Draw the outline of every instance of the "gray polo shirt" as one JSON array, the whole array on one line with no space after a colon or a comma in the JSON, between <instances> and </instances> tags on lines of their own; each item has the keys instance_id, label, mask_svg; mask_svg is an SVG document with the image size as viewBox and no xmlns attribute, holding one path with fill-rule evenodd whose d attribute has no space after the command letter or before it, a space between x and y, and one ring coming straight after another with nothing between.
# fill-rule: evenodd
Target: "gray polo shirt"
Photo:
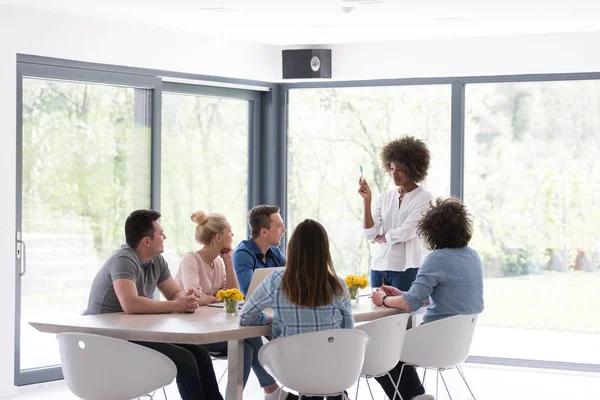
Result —
<instances>
[{"instance_id":1,"label":"gray polo shirt","mask_svg":"<svg viewBox=\"0 0 600 400\"><path fill-rule=\"evenodd\" d=\"M167 263L161 255L156 256L146 263L142 263L136 251L126 243L112 254L97 274L92 284L88 301L87 314L97 314L119 312L123 312L112 282L116 279L129 279L135 282L139 296L151 298L158 284L171 277Z\"/></svg>"}]
</instances>

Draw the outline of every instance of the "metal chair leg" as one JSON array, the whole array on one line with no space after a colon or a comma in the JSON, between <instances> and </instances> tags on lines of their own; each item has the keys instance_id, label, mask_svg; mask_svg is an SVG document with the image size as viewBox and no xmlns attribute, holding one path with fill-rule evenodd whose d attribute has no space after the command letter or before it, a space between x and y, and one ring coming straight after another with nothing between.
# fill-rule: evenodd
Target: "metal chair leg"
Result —
<instances>
[{"instance_id":1,"label":"metal chair leg","mask_svg":"<svg viewBox=\"0 0 600 400\"><path fill-rule=\"evenodd\" d=\"M439 384L439 376L440 372L441 371L437 370L436 377L436 396L435 396L437 400L439 398L438 394Z\"/></svg>"},{"instance_id":2,"label":"metal chair leg","mask_svg":"<svg viewBox=\"0 0 600 400\"><path fill-rule=\"evenodd\" d=\"M422 380L423 385L425 385L425 379L427 370L428 369L424 367L424 370Z\"/></svg>"},{"instance_id":3,"label":"metal chair leg","mask_svg":"<svg viewBox=\"0 0 600 400\"><path fill-rule=\"evenodd\" d=\"M227 368L225 368L225 369L218 381L218 383L219 385L221 381L227 372Z\"/></svg>"},{"instance_id":4,"label":"metal chair leg","mask_svg":"<svg viewBox=\"0 0 600 400\"><path fill-rule=\"evenodd\" d=\"M469 391L473 400L477 400L476 399L468 383L460 365L457 365L457 369Z\"/></svg>"},{"instance_id":5,"label":"metal chair leg","mask_svg":"<svg viewBox=\"0 0 600 400\"><path fill-rule=\"evenodd\" d=\"M452 397L450 393L447 385L443 376L443 375L442 371L439 371L439 373L445 388L450 400L452 400Z\"/></svg>"},{"instance_id":6,"label":"metal chair leg","mask_svg":"<svg viewBox=\"0 0 600 400\"><path fill-rule=\"evenodd\" d=\"M397 384L396 382L395 384L389 373L387 374L390 379L395 390L394 395L392 400L395 400L397 394L400 400L403 400L399 390L399 386L404 368L407 364L403 364L400 371Z\"/></svg>"},{"instance_id":7,"label":"metal chair leg","mask_svg":"<svg viewBox=\"0 0 600 400\"><path fill-rule=\"evenodd\" d=\"M371 399L374 400L374 397L372 392L370 386L368 378L366 378L366 382L371 396ZM358 399L358 398L359 397L355 398Z\"/></svg>"},{"instance_id":8,"label":"metal chair leg","mask_svg":"<svg viewBox=\"0 0 600 400\"><path fill-rule=\"evenodd\" d=\"M165 387L162 388L165 400L169 400L168 399Z\"/></svg>"}]
</instances>

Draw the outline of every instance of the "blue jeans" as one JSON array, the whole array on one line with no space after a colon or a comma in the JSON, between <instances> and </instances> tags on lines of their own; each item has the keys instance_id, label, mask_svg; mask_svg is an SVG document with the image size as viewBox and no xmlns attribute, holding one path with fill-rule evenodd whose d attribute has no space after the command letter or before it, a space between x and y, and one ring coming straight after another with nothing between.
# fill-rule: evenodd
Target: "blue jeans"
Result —
<instances>
[{"instance_id":1,"label":"blue jeans","mask_svg":"<svg viewBox=\"0 0 600 400\"><path fill-rule=\"evenodd\" d=\"M252 369L257 377L258 380L261 387L265 387L276 383L275 379L264 370L258 359L258 353L263 344L261 337L255 337L244 340L244 350L243 373L243 385L245 388L251 369ZM202 345L205 348L210 352L220 352L225 356L227 353L227 342L220 342L218 343L214 343Z\"/></svg>"},{"instance_id":2,"label":"blue jeans","mask_svg":"<svg viewBox=\"0 0 600 400\"><path fill-rule=\"evenodd\" d=\"M404 292L409 290L416 277L418 272L418 268L410 268L404 271L381 271L371 270L371 286L373 289L381 287L384 284L393 286Z\"/></svg>"}]
</instances>

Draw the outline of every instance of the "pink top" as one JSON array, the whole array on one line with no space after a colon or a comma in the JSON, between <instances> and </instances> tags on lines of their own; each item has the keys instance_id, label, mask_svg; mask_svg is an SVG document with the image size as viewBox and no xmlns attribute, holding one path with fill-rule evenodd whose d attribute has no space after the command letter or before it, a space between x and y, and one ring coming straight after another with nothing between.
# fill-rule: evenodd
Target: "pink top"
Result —
<instances>
[{"instance_id":1,"label":"pink top","mask_svg":"<svg viewBox=\"0 0 600 400\"><path fill-rule=\"evenodd\" d=\"M193 289L196 295L202 294L202 293L215 296L219 290L227 288L226 272L224 262L220 256L217 256L210 265L206 265L200 256L198 252L189 252L184 255L181 260L179 265L179 269L176 275L175 279L180 286L185 290Z\"/></svg>"}]
</instances>

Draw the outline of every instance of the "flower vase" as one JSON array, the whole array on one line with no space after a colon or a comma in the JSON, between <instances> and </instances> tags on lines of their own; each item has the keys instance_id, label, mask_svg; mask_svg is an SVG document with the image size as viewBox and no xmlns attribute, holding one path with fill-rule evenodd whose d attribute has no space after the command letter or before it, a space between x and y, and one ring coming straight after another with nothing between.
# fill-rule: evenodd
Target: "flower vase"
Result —
<instances>
[{"instance_id":1,"label":"flower vase","mask_svg":"<svg viewBox=\"0 0 600 400\"><path fill-rule=\"evenodd\" d=\"M224 309L227 317L233 317L237 315L238 313L238 301L236 300L224 300Z\"/></svg>"},{"instance_id":2,"label":"flower vase","mask_svg":"<svg viewBox=\"0 0 600 400\"><path fill-rule=\"evenodd\" d=\"M350 299L352 304L354 304L358 302L359 297L358 292L359 292L359 288L358 286L354 286L349 288Z\"/></svg>"}]
</instances>

